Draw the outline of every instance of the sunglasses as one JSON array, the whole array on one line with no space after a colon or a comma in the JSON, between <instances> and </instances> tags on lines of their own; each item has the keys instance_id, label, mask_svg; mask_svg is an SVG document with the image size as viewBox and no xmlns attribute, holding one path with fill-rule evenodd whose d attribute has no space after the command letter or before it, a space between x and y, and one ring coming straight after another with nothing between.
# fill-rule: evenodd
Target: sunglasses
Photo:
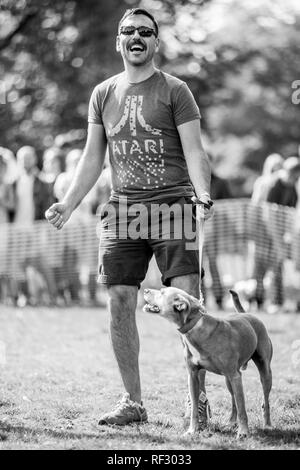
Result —
<instances>
[{"instance_id":1,"label":"sunglasses","mask_svg":"<svg viewBox=\"0 0 300 470\"><path fill-rule=\"evenodd\" d=\"M120 34L130 36L134 35L135 31L139 31L138 32L141 37L151 37L153 34L156 38L157 35L154 29L148 27L142 26L138 27L130 26L125 26L120 28Z\"/></svg>"}]
</instances>

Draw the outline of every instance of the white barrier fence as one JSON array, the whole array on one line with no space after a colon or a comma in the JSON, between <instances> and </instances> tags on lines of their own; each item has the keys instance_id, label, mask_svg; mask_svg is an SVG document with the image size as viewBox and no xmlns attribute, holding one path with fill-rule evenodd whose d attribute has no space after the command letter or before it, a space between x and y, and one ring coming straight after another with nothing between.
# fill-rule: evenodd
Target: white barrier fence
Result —
<instances>
[{"instance_id":1,"label":"white barrier fence","mask_svg":"<svg viewBox=\"0 0 300 470\"><path fill-rule=\"evenodd\" d=\"M270 275L275 276L279 268L282 272L283 285L277 284L278 293L283 296L283 292L293 292L293 296L298 300L298 270L300 270L300 239L299 216L295 209L266 203L259 206L253 205L249 199L231 199L229 200L216 201L214 217L207 221L205 225L204 264L206 270L206 285L211 288L216 299L222 295L224 290L239 281L266 274L264 282L267 288ZM0 277L13 279L21 282L25 279L27 266L32 266L46 277L49 289L55 289L55 283L85 270L97 276L98 241L97 230L98 219L94 217L86 221L67 224L62 231L57 231L45 221L38 222L28 226L9 224L0 224ZM160 282L160 275L152 262L146 282L156 285Z\"/></svg>"}]
</instances>

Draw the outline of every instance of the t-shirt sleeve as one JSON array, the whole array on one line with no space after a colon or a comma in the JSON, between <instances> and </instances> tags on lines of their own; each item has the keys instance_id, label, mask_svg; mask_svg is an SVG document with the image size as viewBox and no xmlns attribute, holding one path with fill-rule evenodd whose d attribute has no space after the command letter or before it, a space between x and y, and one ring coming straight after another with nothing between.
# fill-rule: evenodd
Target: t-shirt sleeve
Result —
<instances>
[{"instance_id":1,"label":"t-shirt sleeve","mask_svg":"<svg viewBox=\"0 0 300 470\"><path fill-rule=\"evenodd\" d=\"M102 118L101 103L101 95L99 87L97 85L93 91L90 99L88 111L88 122L94 124L103 124Z\"/></svg>"},{"instance_id":2,"label":"t-shirt sleeve","mask_svg":"<svg viewBox=\"0 0 300 470\"><path fill-rule=\"evenodd\" d=\"M173 109L175 122L176 126L178 126L187 122L202 118L198 107L192 93L184 81L177 89L176 92L173 103Z\"/></svg>"}]
</instances>

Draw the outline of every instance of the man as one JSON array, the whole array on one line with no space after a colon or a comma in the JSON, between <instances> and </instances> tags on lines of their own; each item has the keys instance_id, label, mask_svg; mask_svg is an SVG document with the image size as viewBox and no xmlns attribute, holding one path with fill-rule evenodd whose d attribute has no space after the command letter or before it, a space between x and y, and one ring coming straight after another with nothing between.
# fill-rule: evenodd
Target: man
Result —
<instances>
[{"instance_id":1,"label":"man","mask_svg":"<svg viewBox=\"0 0 300 470\"><path fill-rule=\"evenodd\" d=\"M72 184L62 202L51 207L47 214L48 220L58 229L62 228L76 207L98 179L105 157L106 146L108 144L112 177L112 193L108 206L117 209L119 203L126 198L128 204L139 202L149 209L154 203L164 202L169 205L178 200L182 206L187 202L191 206L191 198L196 194L199 202L205 204L205 217L210 216L212 203L209 195L210 181L210 164L201 144L199 112L191 93L185 83L158 70L154 65L154 56L159 47L158 26L152 15L144 9L133 9L126 11L119 24L116 48L122 55L125 71L96 86L92 95L89 108L89 122L87 144ZM115 409L101 418L99 424L125 424L135 421L147 421L147 414L142 402L138 359L139 353L139 340L135 318L138 288L145 276L150 258L154 252L165 285L179 287L194 295L199 297L199 271L197 251L185 249L186 242L185 238L179 240L151 239L111 238L108 219L104 214L102 218L103 228L100 241L100 270L99 281L107 286L111 319L111 340L126 393ZM205 372L201 372L200 387L205 394ZM122 217L119 212L117 223L121 225Z\"/></svg>"}]
</instances>

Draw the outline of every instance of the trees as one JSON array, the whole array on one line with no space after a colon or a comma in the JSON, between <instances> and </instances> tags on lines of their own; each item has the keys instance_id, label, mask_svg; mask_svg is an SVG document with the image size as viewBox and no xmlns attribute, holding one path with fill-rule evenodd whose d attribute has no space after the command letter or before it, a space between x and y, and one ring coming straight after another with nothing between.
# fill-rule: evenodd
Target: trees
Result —
<instances>
[{"instance_id":1,"label":"trees","mask_svg":"<svg viewBox=\"0 0 300 470\"><path fill-rule=\"evenodd\" d=\"M0 107L1 117L0 126L1 144L16 150L23 143L34 143L39 149L52 144L55 135L75 129L85 129L88 100L93 87L108 75L119 69L121 62L114 49L115 26L127 3L116 0L105 2L95 0L77 1L41 0L19 0L15 2L8 0L3 3L0 13L0 28L5 33L0 40L0 75L4 77L6 92L6 105Z\"/></svg>"},{"instance_id":2,"label":"trees","mask_svg":"<svg viewBox=\"0 0 300 470\"><path fill-rule=\"evenodd\" d=\"M1 144L16 150L22 143L33 143L40 149L51 144L55 136L72 129L85 130L88 99L95 84L121 69L121 61L114 49L116 25L125 8L138 4L150 9L158 17L161 27L161 47L158 62L163 69L180 77L188 82L201 109L204 128L210 141L209 147L218 157L224 175L245 169L259 171L267 154L274 151L281 152L286 156L295 153L300 140L299 119L299 106L292 104L292 82L300 78L299 45L300 9L298 0L209 0L144 0L140 2L113 0L60 1L56 0L2 0L0 15L0 72L5 81L7 92L7 106L0 105L0 126Z\"/></svg>"},{"instance_id":3,"label":"trees","mask_svg":"<svg viewBox=\"0 0 300 470\"><path fill-rule=\"evenodd\" d=\"M300 63L298 59L300 51L300 44L298 39L300 27L300 4L295 0L248 0L212 0L199 7L199 1L176 3L175 11L171 15L167 5L163 17L164 25L162 32L162 62L166 70L176 74L187 81L195 94L203 115L203 125L209 136L211 142L208 148L222 159L221 172L228 177L244 169L259 171L267 154L273 152L281 152L286 156L296 153L300 138L299 115L300 107L292 103L292 82L300 78ZM158 4L150 0L145 0L145 5Z\"/></svg>"}]
</instances>

